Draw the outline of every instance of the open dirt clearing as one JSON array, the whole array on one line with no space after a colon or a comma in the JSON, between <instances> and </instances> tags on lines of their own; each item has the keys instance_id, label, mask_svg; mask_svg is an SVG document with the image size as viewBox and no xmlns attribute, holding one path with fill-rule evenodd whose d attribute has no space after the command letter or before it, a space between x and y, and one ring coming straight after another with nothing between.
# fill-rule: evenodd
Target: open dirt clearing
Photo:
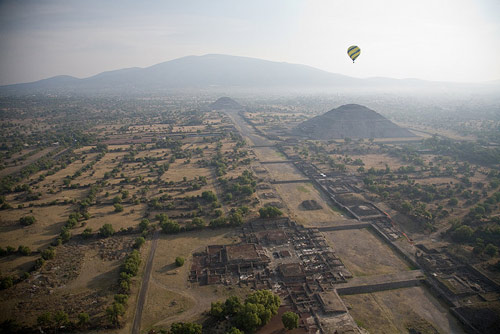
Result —
<instances>
[{"instance_id":1,"label":"open dirt clearing","mask_svg":"<svg viewBox=\"0 0 500 334\"><path fill-rule=\"evenodd\" d=\"M465 333L456 320L444 306L423 287L414 287L410 288L400 289L365 294L342 296L342 298L350 309L350 313L358 324L372 333L396 334L408 332L409 328L414 328L423 334L448 333L460 334Z\"/></svg>"},{"instance_id":2,"label":"open dirt clearing","mask_svg":"<svg viewBox=\"0 0 500 334\"><path fill-rule=\"evenodd\" d=\"M343 219L340 213L331 208L320 192L310 183L293 183L291 184L279 184L273 185L278 193L279 194L290 211L290 218L306 226L332 226L333 222ZM318 210L305 210L301 205L304 200L314 200L323 208Z\"/></svg>"},{"instance_id":3,"label":"open dirt clearing","mask_svg":"<svg viewBox=\"0 0 500 334\"><path fill-rule=\"evenodd\" d=\"M278 163L276 164L267 164L262 166L269 171L270 178L276 180L280 181L287 180L295 180L306 179L306 177L301 173L290 163Z\"/></svg>"},{"instance_id":4,"label":"open dirt clearing","mask_svg":"<svg viewBox=\"0 0 500 334\"><path fill-rule=\"evenodd\" d=\"M395 273L409 269L408 265L385 244L367 229L361 229L357 230L347 230L323 233L335 252L354 276L363 276L385 274Z\"/></svg>"},{"instance_id":5,"label":"open dirt clearing","mask_svg":"<svg viewBox=\"0 0 500 334\"><path fill-rule=\"evenodd\" d=\"M274 148L268 147L260 147L258 148L254 148L253 150L259 161L263 162L268 161L280 161L287 160L285 156Z\"/></svg>"},{"instance_id":6,"label":"open dirt clearing","mask_svg":"<svg viewBox=\"0 0 500 334\"><path fill-rule=\"evenodd\" d=\"M33 251L46 247L49 243L53 241L60 232L61 228L71 211L67 207L59 206L52 206L48 207L39 207L32 210L28 208L24 209L13 209L2 211L0 218L0 247L12 246L16 248L20 245L28 246ZM29 226L22 226L18 219L25 216L35 216L36 222Z\"/></svg>"}]
</instances>

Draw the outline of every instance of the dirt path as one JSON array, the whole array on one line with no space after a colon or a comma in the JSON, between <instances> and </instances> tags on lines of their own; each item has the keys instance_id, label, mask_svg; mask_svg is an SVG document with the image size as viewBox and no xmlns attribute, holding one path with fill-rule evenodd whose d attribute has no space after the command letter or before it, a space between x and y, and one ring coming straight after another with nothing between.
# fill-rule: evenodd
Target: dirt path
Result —
<instances>
[{"instance_id":1,"label":"dirt path","mask_svg":"<svg viewBox=\"0 0 500 334\"><path fill-rule=\"evenodd\" d=\"M193 301L194 302L194 306L187 310L177 315L173 316L169 316L155 323L153 326L157 326L164 325L175 322L180 321L185 321L190 318L198 315L210 309L213 298L204 298L197 294L192 294L185 290L168 286L156 280L153 275L152 279L154 283L163 288L169 291L173 292Z\"/></svg>"},{"instance_id":2,"label":"dirt path","mask_svg":"<svg viewBox=\"0 0 500 334\"><path fill-rule=\"evenodd\" d=\"M141 325L142 313L145 303L148 288L152 270L153 264L154 255L157 247L158 241L159 232L158 230L154 232L152 244L146 265L143 277L140 291L136 306L134 320L132 328L132 334L139 334Z\"/></svg>"}]
</instances>

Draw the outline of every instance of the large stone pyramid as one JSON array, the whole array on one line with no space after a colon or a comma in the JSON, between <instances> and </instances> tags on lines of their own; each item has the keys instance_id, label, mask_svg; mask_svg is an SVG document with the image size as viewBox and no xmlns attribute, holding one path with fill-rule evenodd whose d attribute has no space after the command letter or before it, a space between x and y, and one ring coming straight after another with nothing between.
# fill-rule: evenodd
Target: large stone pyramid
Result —
<instances>
[{"instance_id":1,"label":"large stone pyramid","mask_svg":"<svg viewBox=\"0 0 500 334\"><path fill-rule=\"evenodd\" d=\"M314 139L323 140L349 138L390 138L415 137L415 135L408 130L400 127L376 112L364 106L356 104L347 104L331 110L324 114L305 121L297 126L292 132L296 135L302 136Z\"/></svg>"},{"instance_id":2,"label":"large stone pyramid","mask_svg":"<svg viewBox=\"0 0 500 334\"><path fill-rule=\"evenodd\" d=\"M228 97L221 97L214 102L210 104L209 108L212 110L236 110L243 109L243 108L239 103L232 99Z\"/></svg>"}]
</instances>

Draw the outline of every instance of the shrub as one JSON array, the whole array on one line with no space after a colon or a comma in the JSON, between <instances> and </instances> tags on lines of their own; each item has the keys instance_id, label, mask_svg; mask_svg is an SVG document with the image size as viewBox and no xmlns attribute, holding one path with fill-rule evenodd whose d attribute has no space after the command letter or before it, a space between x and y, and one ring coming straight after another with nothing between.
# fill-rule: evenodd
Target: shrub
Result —
<instances>
[{"instance_id":1,"label":"shrub","mask_svg":"<svg viewBox=\"0 0 500 334\"><path fill-rule=\"evenodd\" d=\"M473 229L466 225L462 225L452 232L452 236L451 234L453 240L459 242L465 242L470 241L471 238L473 234Z\"/></svg>"},{"instance_id":2,"label":"shrub","mask_svg":"<svg viewBox=\"0 0 500 334\"><path fill-rule=\"evenodd\" d=\"M102 237L106 237L105 238L113 235L115 232L111 224L105 224L99 229L99 233Z\"/></svg>"},{"instance_id":3,"label":"shrub","mask_svg":"<svg viewBox=\"0 0 500 334\"><path fill-rule=\"evenodd\" d=\"M52 247L48 247L48 248L42 251L41 253L41 257L45 260L49 260L54 258L55 256L55 249Z\"/></svg>"},{"instance_id":4,"label":"shrub","mask_svg":"<svg viewBox=\"0 0 500 334\"><path fill-rule=\"evenodd\" d=\"M490 243L485 247L484 252L490 256L496 256L498 253L498 247Z\"/></svg>"},{"instance_id":5,"label":"shrub","mask_svg":"<svg viewBox=\"0 0 500 334\"><path fill-rule=\"evenodd\" d=\"M28 246L24 246L20 245L18 248L18 253L20 253L22 255L27 256L31 254L31 250Z\"/></svg>"},{"instance_id":6,"label":"shrub","mask_svg":"<svg viewBox=\"0 0 500 334\"><path fill-rule=\"evenodd\" d=\"M186 260L182 257L176 257L175 262L176 266L179 267L183 266L185 261Z\"/></svg>"},{"instance_id":7,"label":"shrub","mask_svg":"<svg viewBox=\"0 0 500 334\"><path fill-rule=\"evenodd\" d=\"M91 238L93 234L92 233L92 228L86 228L82 233L82 237L86 239Z\"/></svg>"},{"instance_id":8,"label":"shrub","mask_svg":"<svg viewBox=\"0 0 500 334\"><path fill-rule=\"evenodd\" d=\"M139 228L141 232L142 232L148 229L150 222L147 218L143 218L139 224Z\"/></svg>"},{"instance_id":9,"label":"shrub","mask_svg":"<svg viewBox=\"0 0 500 334\"><path fill-rule=\"evenodd\" d=\"M292 312L285 312L282 316L282 322L285 328L289 330L291 330L297 328L298 328L299 318L299 317L296 313Z\"/></svg>"},{"instance_id":10,"label":"shrub","mask_svg":"<svg viewBox=\"0 0 500 334\"><path fill-rule=\"evenodd\" d=\"M34 216L24 216L26 217L21 217L19 220L20 224L24 226L28 226L33 224L36 220Z\"/></svg>"},{"instance_id":11,"label":"shrub","mask_svg":"<svg viewBox=\"0 0 500 334\"><path fill-rule=\"evenodd\" d=\"M119 303L124 304L126 304L128 300L128 295L122 294L117 294L115 295L114 296L114 300Z\"/></svg>"},{"instance_id":12,"label":"shrub","mask_svg":"<svg viewBox=\"0 0 500 334\"><path fill-rule=\"evenodd\" d=\"M145 239L142 237L137 237L135 240L134 246L133 247L137 249L140 249L145 242Z\"/></svg>"},{"instance_id":13,"label":"shrub","mask_svg":"<svg viewBox=\"0 0 500 334\"><path fill-rule=\"evenodd\" d=\"M114 206L114 211L117 212L122 212L124 209L122 205L118 203L115 203Z\"/></svg>"},{"instance_id":14,"label":"shrub","mask_svg":"<svg viewBox=\"0 0 500 334\"><path fill-rule=\"evenodd\" d=\"M177 222L173 220L167 219L167 220L160 223L160 225L163 231L164 232L168 234L178 233L180 231L180 227L178 223Z\"/></svg>"},{"instance_id":15,"label":"shrub","mask_svg":"<svg viewBox=\"0 0 500 334\"><path fill-rule=\"evenodd\" d=\"M78 314L78 323L77 323L79 327L83 327L87 325L90 321L90 317L88 313L83 312L83 313Z\"/></svg>"}]
</instances>

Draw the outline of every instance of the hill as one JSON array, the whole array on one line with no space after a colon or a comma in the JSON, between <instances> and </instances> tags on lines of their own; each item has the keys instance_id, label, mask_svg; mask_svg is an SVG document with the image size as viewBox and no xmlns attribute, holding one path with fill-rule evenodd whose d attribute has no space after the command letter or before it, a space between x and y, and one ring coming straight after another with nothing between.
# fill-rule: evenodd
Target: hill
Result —
<instances>
[{"instance_id":1,"label":"hill","mask_svg":"<svg viewBox=\"0 0 500 334\"><path fill-rule=\"evenodd\" d=\"M295 135L322 140L349 138L390 138L417 137L406 129L400 127L376 112L364 106L356 104L347 104L335 109L333 109L322 115L317 116L298 125L293 131Z\"/></svg>"},{"instance_id":2,"label":"hill","mask_svg":"<svg viewBox=\"0 0 500 334\"><path fill-rule=\"evenodd\" d=\"M51 94L95 94L99 95L110 94L153 94L158 93L211 91L215 92L232 90L239 91L259 90L269 93L272 89L288 91L299 91L320 89L329 91L333 88L338 91L343 90L353 90L357 93L363 90L405 90L424 89L436 92L452 88L470 89L470 85L433 82L411 79L372 78L366 79L354 78L317 69L309 66L244 57L214 54L201 56L189 56L165 62L145 68L136 67L104 72L91 77L81 79L68 76L60 76L29 83L0 86L0 95ZM492 90L499 85L492 85L487 86ZM479 88L484 86L473 86Z\"/></svg>"},{"instance_id":3,"label":"hill","mask_svg":"<svg viewBox=\"0 0 500 334\"><path fill-rule=\"evenodd\" d=\"M254 58L212 54L201 56L189 56L168 61L145 68L130 68L104 72L91 77L82 79L66 76L60 76L29 83L0 86L0 94L7 95L66 93L98 94L109 93L146 93L165 92L181 90L214 90L227 87L239 89L252 88L281 87L310 87L340 85L345 86L352 86L361 80L320 70L309 66L269 61Z\"/></svg>"}]
</instances>

